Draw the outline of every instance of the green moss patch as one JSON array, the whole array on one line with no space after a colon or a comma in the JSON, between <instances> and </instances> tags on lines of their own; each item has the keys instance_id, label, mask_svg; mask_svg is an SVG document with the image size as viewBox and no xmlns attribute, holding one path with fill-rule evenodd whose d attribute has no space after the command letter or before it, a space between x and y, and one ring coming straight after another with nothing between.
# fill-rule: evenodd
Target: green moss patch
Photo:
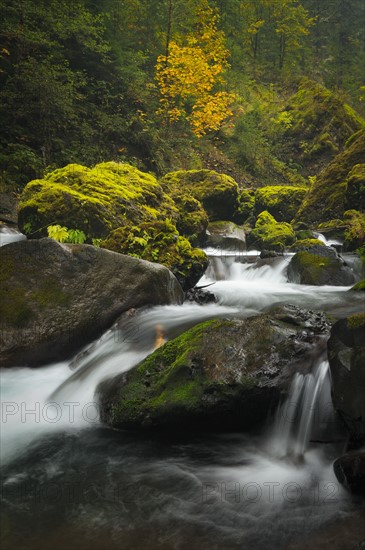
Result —
<instances>
[{"instance_id":1,"label":"green moss patch","mask_svg":"<svg viewBox=\"0 0 365 550\"><path fill-rule=\"evenodd\" d=\"M102 242L101 246L113 251L134 256L146 260L160 263L170 269L177 278L184 289L193 287L203 274L208 264L208 260L204 252L193 247L187 239L179 234L174 224L169 220L162 221L144 222L137 226L130 223L114 231Z\"/></svg>"},{"instance_id":2,"label":"green moss patch","mask_svg":"<svg viewBox=\"0 0 365 550\"><path fill-rule=\"evenodd\" d=\"M20 198L19 213L19 225L22 231L33 236L47 236L47 225L57 224L82 230L89 239L106 237L109 232L124 224L126 219L131 220L135 223L154 219L158 216L177 216L177 209L172 200L164 194L162 188L152 175L144 173L129 165L112 162L97 164L94 169L72 164L48 174L44 179L31 181L25 188Z\"/></svg>"},{"instance_id":3,"label":"green moss patch","mask_svg":"<svg viewBox=\"0 0 365 550\"><path fill-rule=\"evenodd\" d=\"M289 222L293 219L303 200L308 190L306 187L294 187L281 185L283 186L269 186L258 189L255 194L255 211L256 215L263 211L267 211L279 222Z\"/></svg>"},{"instance_id":4,"label":"green moss patch","mask_svg":"<svg viewBox=\"0 0 365 550\"><path fill-rule=\"evenodd\" d=\"M224 219L227 220L233 220L237 206L238 186L234 179L224 174L220 174L212 170L180 170L182 171L172 172L167 174L162 178L161 182L165 190L171 197L180 196L182 192L191 195L196 199L201 202L211 221Z\"/></svg>"},{"instance_id":5,"label":"green moss patch","mask_svg":"<svg viewBox=\"0 0 365 550\"><path fill-rule=\"evenodd\" d=\"M258 247L264 248L268 248L276 250L282 250L293 243L295 239L295 234L293 228L289 223L283 222L277 222L269 212L265 211L259 214L255 226L250 235L251 244L254 241Z\"/></svg>"}]
</instances>

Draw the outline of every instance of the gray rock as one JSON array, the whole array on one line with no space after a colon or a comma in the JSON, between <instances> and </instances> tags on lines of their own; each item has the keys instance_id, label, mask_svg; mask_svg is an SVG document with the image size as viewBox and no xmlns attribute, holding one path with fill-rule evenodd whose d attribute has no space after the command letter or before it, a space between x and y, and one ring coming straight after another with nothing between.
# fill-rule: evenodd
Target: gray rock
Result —
<instances>
[{"instance_id":1,"label":"gray rock","mask_svg":"<svg viewBox=\"0 0 365 550\"><path fill-rule=\"evenodd\" d=\"M220 221L209 223L206 233L206 240L205 245L226 250L238 252L246 250L246 236L243 228L230 221Z\"/></svg>"},{"instance_id":2,"label":"gray rock","mask_svg":"<svg viewBox=\"0 0 365 550\"><path fill-rule=\"evenodd\" d=\"M36 366L47 362L62 360L98 336L115 322L119 315L130 308L182 302L183 292L175 277L163 266L88 245L62 245L51 239L42 239L13 243L0 248L0 322L1 330L0 353L0 367L25 365Z\"/></svg>"}]
</instances>

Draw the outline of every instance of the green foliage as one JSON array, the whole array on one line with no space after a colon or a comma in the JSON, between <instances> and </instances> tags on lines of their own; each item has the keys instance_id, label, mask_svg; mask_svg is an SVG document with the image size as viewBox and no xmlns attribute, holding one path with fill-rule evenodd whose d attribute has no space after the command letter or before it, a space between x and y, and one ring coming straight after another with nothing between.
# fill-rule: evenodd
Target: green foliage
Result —
<instances>
[{"instance_id":1,"label":"green foliage","mask_svg":"<svg viewBox=\"0 0 365 550\"><path fill-rule=\"evenodd\" d=\"M68 239L69 235L68 231L66 227L62 227L58 224L56 225L52 225L48 226L47 231L49 237L59 242L64 242Z\"/></svg>"},{"instance_id":2,"label":"green foliage","mask_svg":"<svg viewBox=\"0 0 365 550\"><path fill-rule=\"evenodd\" d=\"M58 225L51 225L47 227L47 232L49 237L59 242L64 242L76 244L82 244L86 241L86 236L84 232L78 229L68 229L57 224Z\"/></svg>"},{"instance_id":3,"label":"green foliage","mask_svg":"<svg viewBox=\"0 0 365 550\"><path fill-rule=\"evenodd\" d=\"M68 237L66 242L72 243L75 244L82 244L86 241L86 237L85 233L81 230L77 229L69 229L68 232Z\"/></svg>"}]
</instances>

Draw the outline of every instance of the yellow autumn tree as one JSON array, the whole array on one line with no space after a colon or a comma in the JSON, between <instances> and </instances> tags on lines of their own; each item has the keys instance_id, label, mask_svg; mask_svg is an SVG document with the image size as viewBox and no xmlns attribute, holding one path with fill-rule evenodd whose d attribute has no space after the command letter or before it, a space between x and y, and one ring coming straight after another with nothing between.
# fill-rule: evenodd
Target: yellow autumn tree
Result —
<instances>
[{"instance_id":1,"label":"yellow autumn tree","mask_svg":"<svg viewBox=\"0 0 365 550\"><path fill-rule=\"evenodd\" d=\"M229 53L224 44L224 34L217 29L218 13L210 7L204 0L197 14L197 19L194 31L183 38L171 40L166 54L158 57L156 67L156 79L160 94L160 107L156 113L168 122L174 122L182 118L186 119L190 124L194 133L200 138L209 131L218 129L226 118L232 114L230 107L234 99L234 95L220 89L224 84L224 72L229 66L228 61Z\"/></svg>"}]
</instances>

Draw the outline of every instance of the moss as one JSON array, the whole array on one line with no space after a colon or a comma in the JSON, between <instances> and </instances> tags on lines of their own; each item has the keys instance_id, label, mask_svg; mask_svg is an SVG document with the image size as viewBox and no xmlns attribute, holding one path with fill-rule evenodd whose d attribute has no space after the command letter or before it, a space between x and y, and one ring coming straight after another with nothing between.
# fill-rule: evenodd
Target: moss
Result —
<instances>
[{"instance_id":1,"label":"moss","mask_svg":"<svg viewBox=\"0 0 365 550\"><path fill-rule=\"evenodd\" d=\"M268 186L256 190L255 197L255 211L256 215L263 211L268 211L278 222L290 222L294 217L308 190L306 187L276 186Z\"/></svg>"},{"instance_id":2,"label":"moss","mask_svg":"<svg viewBox=\"0 0 365 550\"><path fill-rule=\"evenodd\" d=\"M176 172L168 173L162 178L161 182L166 192L173 198L180 195L183 189L186 194L190 194L196 199L201 202L211 221L222 219L232 220L235 214L237 204L238 190L238 186L234 179L224 174L220 174L212 170L182 170Z\"/></svg>"},{"instance_id":3,"label":"moss","mask_svg":"<svg viewBox=\"0 0 365 550\"><path fill-rule=\"evenodd\" d=\"M44 307L61 306L67 307L69 305L71 298L67 293L64 293L57 282L52 280L44 282L43 286L36 292L32 293L32 300L36 301L40 305Z\"/></svg>"},{"instance_id":4,"label":"moss","mask_svg":"<svg viewBox=\"0 0 365 550\"><path fill-rule=\"evenodd\" d=\"M365 291L365 278L354 285L351 289L351 290L360 291Z\"/></svg>"},{"instance_id":5,"label":"moss","mask_svg":"<svg viewBox=\"0 0 365 550\"><path fill-rule=\"evenodd\" d=\"M335 219L341 219L349 201L352 203L357 192L362 193L360 182L363 174L362 168L355 167L363 162L365 150L365 130L358 132L356 138L347 149L335 157L322 172L318 175L315 182L305 197L302 204L295 217L295 221L303 220L307 222L317 224ZM348 195L348 188L349 180L351 183L351 189Z\"/></svg>"},{"instance_id":6,"label":"moss","mask_svg":"<svg viewBox=\"0 0 365 550\"><path fill-rule=\"evenodd\" d=\"M297 92L290 99L284 110L289 113L292 124L287 128L285 135L287 146L291 146L297 162L304 166L305 170L310 174L325 166L336 154L342 151L347 141L353 133L364 127L364 120L334 92L327 89L318 83L305 78L301 82Z\"/></svg>"},{"instance_id":7,"label":"moss","mask_svg":"<svg viewBox=\"0 0 365 550\"><path fill-rule=\"evenodd\" d=\"M290 246L290 250L296 250L294 251L300 250L304 250L313 246L326 246L323 242L317 239L313 238L306 238L308 239L297 240L294 244Z\"/></svg>"},{"instance_id":8,"label":"moss","mask_svg":"<svg viewBox=\"0 0 365 550\"><path fill-rule=\"evenodd\" d=\"M46 226L55 223L84 231L88 239L106 237L111 230L123 225L127 218L135 223L156 219L156 217L177 216L177 209L171 198L164 194L162 188L152 175L144 173L129 165L108 162L99 164L92 168L72 164L48 174L44 179L31 181L24 190L20 198L19 213L19 224L21 229L25 228L29 232L35 232L35 236L47 236Z\"/></svg>"},{"instance_id":9,"label":"moss","mask_svg":"<svg viewBox=\"0 0 365 550\"><path fill-rule=\"evenodd\" d=\"M169 220L139 223L138 227L130 223L114 231L101 243L102 247L121 253L135 256L142 259L163 264L173 272L185 290L194 286L203 274L209 262L204 252L194 248L186 238L180 235L175 225Z\"/></svg>"},{"instance_id":10,"label":"moss","mask_svg":"<svg viewBox=\"0 0 365 550\"><path fill-rule=\"evenodd\" d=\"M344 246L346 250L355 250L363 244L365 240L365 214L356 210L349 210L344 213L344 223L346 228L344 234L345 239Z\"/></svg>"},{"instance_id":11,"label":"moss","mask_svg":"<svg viewBox=\"0 0 365 550\"><path fill-rule=\"evenodd\" d=\"M0 290L0 319L4 326L8 325L20 328L27 326L33 317L33 311L31 307L31 303L29 297L23 288L4 284Z\"/></svg>"},{"instance_id":12,"label":"moss","mask_svg":"<svg viewBox=\"0 0 365 550\"><path fill-rule=\"evenodd\" d=\"M303 250L296 253L289 264L288 273L292 272L300 274L300 281L296 281L302 284L315 285L336 284L335 282L331 283L331 278L337 274L342 267L342 263L340 259L335 256L326 256L313 252L307 250Z\"/></svg>"},{"instance_id":13,"label":"moss","mask_svg":"<svg viewBox=\"0 0 365 550\"><path fill-rule=\"evenodd\" d=\"M356 329L361 327L365 327L365 311L361 313L355 314L347 318L347 324L350 329Z\"/></svg>"},{"instance_id":14,"label":"moss","mask_svg":"<svg viewBox=\"0 0 365 550\"><path fill-rule=\"evenodd\" d=\"M275 219L269 212L265 211L260 213L256 221L255 227L250 235L250 240L254 242L260 247L281 250L286 246L290 245L295 241L295 236L293 228L289 223L283 222L279 223Z\"/></svg>"},{"instance_id":15,"label":"moss","mask_svg":"<svg viewBox=\"0 0 365 550\"><path fill-rule=\"evenodd\" d=\"M197 240L204 234L208 224L208 216L202 205L199 201L182 190L181 192L174 192L174 202L177 208L178 213L175 219L176 227L181 235L188 237L192 240Z\"/></svg>"},{"instance_id":16,"label":"moss","mask_svg":"<svg viewBox=\"0 0 365 550\"><path fill-rule=\"evenodd\" d=\"M239 192L237 200L237 205L234 220L237 223L244 223L253 215L255 203L255 191L250 189L244 189Z\"/></svg>"},{"instance_id":17,"label":"moss","mask_svg":"<svg viewBox=\"0 0 365 550\"><path fill-rule=\"evenodd\" d=\"M346 201L346 207L349 209L355 209L364 208L365 202L365 164L355 164L351 170L347 178ZM364 152L364 158L365 156L365 150Z\"/></svg>"},{"instance_id":18,"label":"moss","mask_svg":"<svg viewBox=\"0 0 365 550\"><path fill-rule=\"evenodd\" d=\"M182 407L188 410L198 406L203 397L206 382L197 369L194 374L190 367L190 361L195 352L200 349L201 343L207 332L212 332L230 322L217 319L201 323L159 348L129 373L128 383L120 389L118 402L114 405L112 414L115 423L120 418L128 422L137 422L140 417L149 414L158 409L160 415L174 407Z\"/></svg>"}]
</instances>

